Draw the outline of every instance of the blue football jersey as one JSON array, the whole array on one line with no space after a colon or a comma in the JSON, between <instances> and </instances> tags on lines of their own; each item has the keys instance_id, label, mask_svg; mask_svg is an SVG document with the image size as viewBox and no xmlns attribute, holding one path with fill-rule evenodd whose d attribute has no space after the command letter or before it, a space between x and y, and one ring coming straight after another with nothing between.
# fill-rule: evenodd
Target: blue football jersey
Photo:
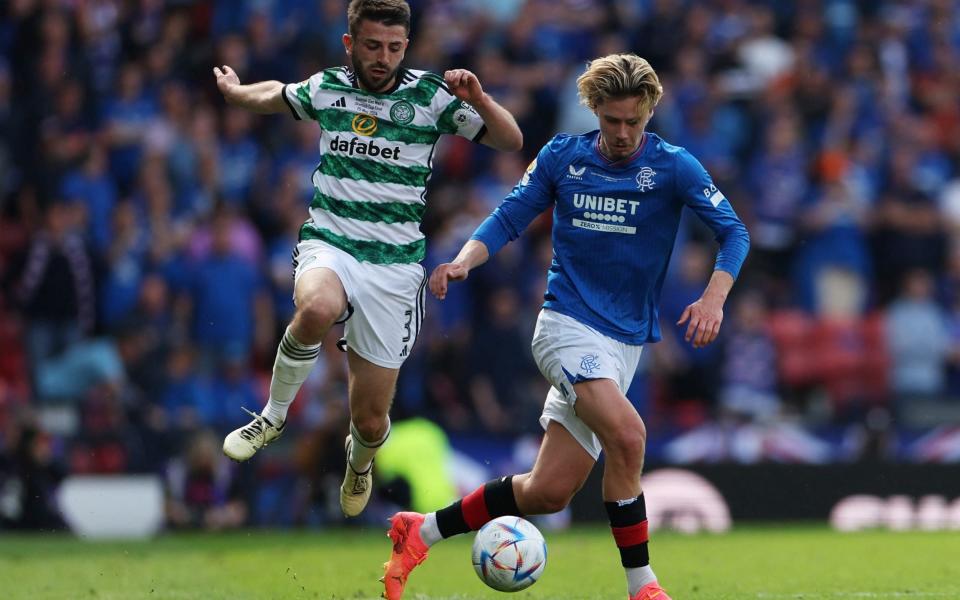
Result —
<instances>
[{"instance_id":1,"label":"blue football jersey","mask_svg":"<svg viewBox=\"0 0 960 600\"><path fill-rule=\"evenodd\" d=\"M610 337L632 345L660 340L658 309L660 294L684 206L691 208L712 230L720 245L715 268L729 272L735 279L747 254L750 238L744 225L699 161L683 148L669 144L653 133L645 133L640 148L631 156L612 163L599 150L599 131L578 135L557 135L543 148L514 189L471 237L484 243L492 256L507 242L516 239L536 216L553 204L553 259L549 270L544 307L572 317Z\"/></svg>"}]
</instances>

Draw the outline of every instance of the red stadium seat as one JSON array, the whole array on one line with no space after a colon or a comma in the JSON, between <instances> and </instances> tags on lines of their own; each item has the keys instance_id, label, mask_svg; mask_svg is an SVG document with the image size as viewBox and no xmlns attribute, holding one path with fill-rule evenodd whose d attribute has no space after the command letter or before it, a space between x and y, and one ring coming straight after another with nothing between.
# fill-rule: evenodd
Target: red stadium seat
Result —
<instances>
[{"instance_id":1,"label":"red stadium seat","mask_svg":"<svg viewBox=\"0 0 960 600\"><path fill-rule=\"evenodd\" d=\"M886 400L888 388L888 362L882 314L873 314L864 318L844 319L816 319L800 311L785 310L772 313L768 321L768 329L777 348L779 373L782 382L791 388L820 387L826 391L834 407L841 410L853 402L882 402Z\"/></svg>"},{"instance_id":2,"label":"red stadium seat","mask_svg":"<svg viewBox=\"0 0 960 600\"><path fill-rule=\"evenodd\" d=\"M814 322L810 316L800 311L790 310L771 312L768 322L768 329L776 347L781 381L788 386L803 386L812 383L815 378L817 363L815 355L811 352L810 343Z\"/></svg>"}]
</instances>

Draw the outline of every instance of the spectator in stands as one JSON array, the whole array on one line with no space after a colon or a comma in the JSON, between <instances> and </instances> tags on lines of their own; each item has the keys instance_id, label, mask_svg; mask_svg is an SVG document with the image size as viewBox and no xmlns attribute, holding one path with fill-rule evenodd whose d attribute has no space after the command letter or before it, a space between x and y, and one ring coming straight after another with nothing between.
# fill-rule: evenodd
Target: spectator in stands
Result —
<instances>
[{"instance_id":1,"label":"spectator in stands","mask_svg":"<svg viewBox=\"0 0 960 600\"><path fill-rule=\"evenodd\" d=\"M765 292L777 295L777 300L783 303L788 292L789 271L799 234L799 221L809 187L807 172L808 160L802 140L799 119L791 113L782 113L766 127L763 145L751 159L747 170L748 189L753 199L750 210L753 221L751 232L757 248L753 263L761 276L767 279Z\"/></svg>"},{"instance_id":2,"label":"spectator in stands","mask_svg":"<svg viewBox=\"0 0 960 600\"><path fill-rule=\"evenodd\" d=\"M803 307L817 313L831 313L860 314L866 307L870 270L870 258L863 229L869 213L869 200L861 196L844 181L827 181L804 211L801 223L806 240L798 254L794 282Z\"/></svg>"},{"instance_id":3,"label":"spectator in stands","mask_svg":"<svg viewBox=\"0 0 960 600\"><path fill-rule=\"evenodd\" d=\"M84 99L84 89L78 81L68 80L57 87L54 113L43 120L40 127L40 136L43 146L43 153L46 163L46 176L57 179L63 171L79 167L83 162L94 136L94 126L90 119Z\"/></svg>"},{"instance_id":4,"label":"spectator in stands","mask_svg":"<svg viewBox=\"0 0 960 600\"><path fill-rule=\"evenodd\" d=\"M201 420L205 426L225 433L248 422L247 416L236 410L237 406L256 406L265 391L258 384L251 371L248 349L239 344L230 344L218 350L219 363L215 371L209 378L209 393L200 397L205 401L198 407Z\"/></svg>"},{"instance_id":5,"label":"spectator in stands","mask_svg":"<svg viewBox=\"0 0 960 600\"><path fill-rule=\"evenodd\" d=\"M475 423L490 432L517 432L537 422L541 401L535 394L539 393L539 373L527 349L527 339L530 333L524 329L518 316L520 301L518 293L509 287L502 287L490 293L486 312L487 318L484 326L476 328L470 348L469 394L476 417Z\"/></svg>"},{"instance_id":6,"label":"spectator in stands","mask_svg":"<svg viewBox=\"0 0 960 600\"><path fill-rule=\"evenodd\" d=\"M95 252L105 254L110 243L112 213L117 200L116 184L108 169L107 155L102 145L96 143L87 146L85 142L86 157L81 167L68 172L65 176L61 191L62 197L71 202L77 202L85 207L86 234Z\"/></svg>"},{"instance_id":7,"label":"spectator in stands","mask_svg":"<svg viewBox=\"0 0 960 600\"><path fill-rule=\"evenodd\" d=\"M228 107L223 117L223 135L219 148L218 162L219 166L219 187L221 198L232 205L240 206L246 203L257 172L260 159L260 149L251 136L252 116L249 112L236 107Z\"/></svg>"},{"instance_id":8,"label":"spectator in stands","mask_svg":"<svg viewBox=\"0 0 960 600\"><path fill-rule=\"evenodd\" d=\"M235 528L245 524L249 517L249 508L239 480L236 466L223 456L219 450L219 440L212 431L200 431L192 439L182 455L171 460L166 471L166 484L167 492L166 511L168 526L179 529L186 528L216 531Z\"/></svg>"},{"instance_id":9,"label":"spectator in stands","mask_svg":"<svg viewBox=\"0 0 960 600\"><path fill-rule=\"evenodd\" d=\"M649 347L658 364L657 369L664 387L667 411L685 421L691 420L698 421L706 417L715 406L718 377L717 372L720 349L717 345L696 349L685 343L674 325L680 318L686 306L700 297L703 287L710 277L713 266L712 256L702 244L691 242L682 247L674 260L676 275L665 282L661 298L661 343ZM683 415L677 412L683 407Z\"/></svg>"},{"instance_id":10,"label":"spectator in stands","mask_svg":"<svg viewBox=\"0 0 960 600\"><path fill-rule=\"evenodd\" d=\"M229 348L232 353L242 352L250 356L254 346L256 329L267 330L272 337L271 309L258 263L252 264L233 250L236 226L235 216L223 210L215 216L211 225L211 252L194 264L190 282L189 296L193 317L193 334L200 347L206 369L211 370L218 362L224 349Z\"/></svg>"},{"instance_id":11,"label":"spectator in stands","mask_svg":"<svg viewBox=\"0 0 960 600\"><path fill-rule=\"evenodd\" d=\"M34 378L45 361L65 351L93 330L96 307L94 271L92 258L78 230L78 209L76 205L58 201L46 208L43 226L33 237L18 265L12 269L13 293L26 319L25 342L29 364Z\"/></svg>"},{"instance_id":12,"label":"spectator in stands","mask_svg":"<svg viewBox=\"0 0 960 600\"><path fill-rule=\"evenodd\" d=\"M940 272L946 265L947 249L943 218L933 197L922 190L918 180L918 156L910 147L897 147L891 156L888 174L876 215L877 229L875 241L877 268L884 276L875 281L882 300L891 299L896 292L897 282L903 281L908 272L916 268Z\"/></svg>"},{"instance_id":13,"label":"spectator in stands","mask_svg":"<svg viewBox=\"0 0 960 600\"><path fill-rule=\"evenodd\" d=\"M183 344L171 349L165 365L166 372L164 384L164 388L159 392L158 399L159 406L164 412L165 418L171 428L187 430L195 429L199 425L198 406L205 402L200 397L203 391L195 369L195 352L189 345Z\"/></svg>"},{"instance_id":14,"label":"spectator in stands","mask_svg":"<svg viewBox=\"0 0 960 600\"><path fill-rule=\"evenodd\" d=\"M129 191L135 179L142 154L142 142L149 124L157 115L156 101L143 89L143 68L139 63L129 62L120 68L116 93L104 106L103 117L107 142L111 150L111 171L114 175L122 192Z\"/></svg>"},{"instance_id":15,"label":"spectator in stands","mask_svg":"<svg viewBox=\"0 0 960 600\"><path fill-rule=\"evenodd\" d=\"M751 420L770 421L780 413L781 401L778 391L777 356L773 340L767 329L768 314L763 296L756 292L748 292L735 299L733 314L723 347L723 354L721 371L720 406L724 413L739 415Z\"/></svg>"},{"instance_id":16,"label":"spectator in stands","mask_svg":"<svg viewBox=\"0 0 960 600\"><path fill-rule=\"evenodd\" d=\"M12 423L2 439L4 444L0 449L0 489L4 490L4 502L0 509L0 528L49 529L60 529L63 524L56 506L56 488L66 474L63 466L54 455L54 437L42 430L29 416Z\"/></svg>"},{"instance_id":17,"label":"spectator in stands","mask_svg":"<svg viewBox=\"0 0 960 600\"><path fill-rule=\"evenodd\" d=\"M132 312L136 305L147 266L146 262L149 241L148 232L141 223L135 207L129 202L123 202L116 206L111 215L110 241L102 255L104 274L100 289L100 305L103 324L107 327L115 326Z\"/></svg>"},{"instance_id":18,"label":"spectator in stands","mask_svg":"<svg viewBox=\"0 0 960 600\"><path fill-rule=\"evenodd\" d=\"M934 280L929 272L922 270L912 270L905 276L898 296L889 308L886 321L887 337L891 360L891 377L892 389L899 408L904 411L910 409L910 401L918 399L940 400L945 391L947 363L951 349L947 312L935 301Z\"/></svg>"}]
</instances>

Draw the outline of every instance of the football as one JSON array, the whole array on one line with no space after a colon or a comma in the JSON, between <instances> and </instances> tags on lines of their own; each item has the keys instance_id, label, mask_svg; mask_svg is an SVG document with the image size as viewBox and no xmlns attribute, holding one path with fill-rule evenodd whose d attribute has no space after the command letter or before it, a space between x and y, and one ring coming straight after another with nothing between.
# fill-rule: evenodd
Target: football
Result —
<instances>
[{"instance_id":1,"label":"football","mask_svg":"<svg viewBox=\"0 0 960 600\"><path fill-rule=\"evenodd\" d=\"M523 590L537 581L544 571L547 555L546 543L540 531L530 522L522 518L514 516L503 516L488 522L477 533L473 543L472 562L477 574L484 583L495 590L506 592L513 592Z\"/></svg>"}]
</instances>

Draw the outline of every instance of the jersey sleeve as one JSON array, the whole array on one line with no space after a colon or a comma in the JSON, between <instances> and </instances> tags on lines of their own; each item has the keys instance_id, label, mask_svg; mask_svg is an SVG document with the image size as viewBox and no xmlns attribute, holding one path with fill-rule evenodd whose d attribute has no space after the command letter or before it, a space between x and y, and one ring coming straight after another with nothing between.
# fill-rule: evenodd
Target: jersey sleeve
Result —
<instances>
[{"instance_id":1,"label":"jersey sleeve","mask_svg":"<svg viewBox=\"0 0 960 600\"><path fill-rule=\"evenodd\" d=\"M720 245L715 264L715 269L726 271L736 278L749 250L750 241L749 234L745 226L723 194L714 184L709 174L699 161L684 149L677 154L677 191L686 205L691 208L704 223L710 227Z\"/></svg>"},{"instance_id":2,"label":"jersey sleeve","mask_svg":"<svg viewBox=\"0 0 960 600\"><path fill-rule=\"evenodd\" d=\"M442 133L458 135L475 142L479 141L485 132L486 127L482 118L472 106L451 94L441 78L440 84L436 93L437 107L437 128ZM430 74L436 79L440 76Z\"/></svg>"},{"instance_id":3,"label":"jersey sleeve","mask_svg":"<svg viewBox=\"0 0 960 600\"><path fill-rule=\"evenodd\" d=\"M315 74L308 79L298 83L292 83L283 85L282 96L292 113L294 118L298 120L318 120L317 100L322 80L322 72Z\"/></svg>"},{"instance_id":4,"label":"jersey sleeve","mask_svg":"<svg viewBox=\"0 0 960 600\"><path fill-rule=\"evenodd\" d=\"M530 163L521 179L506 198L477 229L470 238L483 242L491 257L508 242L517 239L522 232L532 221L555 201L555 176L556 154L559 144L558 138L555 138L540 150L537 157Z\"/></svg>"}]
</instances>

